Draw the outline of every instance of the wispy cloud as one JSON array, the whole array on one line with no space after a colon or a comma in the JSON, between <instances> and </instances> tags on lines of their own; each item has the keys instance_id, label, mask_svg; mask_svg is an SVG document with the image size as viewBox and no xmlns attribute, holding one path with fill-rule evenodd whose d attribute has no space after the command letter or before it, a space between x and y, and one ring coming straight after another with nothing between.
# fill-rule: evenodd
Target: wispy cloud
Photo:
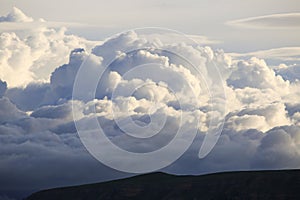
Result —
<instances>
[{"instance_id":1,"label":"wispy cloud","mask_svg":"<svg viewBox=\"0 0 300 200\"><path fill-rule=\"evenodd\" d=\"M223 41L211 38L203 35L187 34L182 33L178 32L182 39L187 43L195 43L202 45L206 45L219 44L223 42ZM177 38L178 40L178 34L168 33L160 34L156 34L152 33L152 34L141 35L144 37L146 36L148 40L154 40L159 38L161 40L168 43L172 43L174 42L174 38Z\"/></svg>"},{"instance_id":2,"label":"wispy cloud","mask_svg":"<svg viewBox=\"0 0 300 200\"><path fill-rule=\"evenodd\" d=\"M34 21L32 22L1 22L0 25L0 31L11 31L26 30L38 28L43 27L53 28L68 27L68 28L75 27L96 27L96 25L92 25L80 23L68 22L64 22L46 21Z\"/></svg>"},{"instance_id":3,"label":"wispy cloud","mask_svg":"<svg viewBox=\"0 0 300 200\"><path fill-rule=\"evenodd\" d=\"M222 41L214 39L208 38L207 36L199 35L187 35L187 37L191 38L191 39L200 44L218 44L223 43Z\"/></svg>"},{"instance_id":4,"label":"wispy cloud","mask_svg":"<svg viewBox=\"0 0 300 200\"><path fill-rule=\"evenodd\" d=\"M93 27L93 25L81 24L82 23L65 22L43 21L39 21L41 22L35 21L37 22L1 22L0 25L0 31L11 31L24 30L33 29L41 27L55 28L64 27Z\"/></svg>"},{"instance_id":5,"label":"wispy cloud","mask_svg":"<svg viewBox=\"0 0 300 200\"><path fill-rule=\"evenodd\" d=\"M54 28L65 27L97 27L94 25L85 24L81 23L67 22L47 21L41 18L39 19L32 19L34 18L28 16L19 9L15 7L14 6L12 10L8 15L4 16L0 16L0 31L4 32L5 31L10 31L27 30L34 29L42 27Z\"/></svg>"},{"instance_id":6,"label":"wispy cloud","mask_svg":"<svg viewBox=\"0 0 300 200\"><path fill-rule=\"evenodd\" d=\"M252 52L244 53L230 53L229 55L233 56L234 57L247 57L252 56L264 59L273 59L287 61L300 61L300 47L282 47L280 48L276 48L265 50L256 51Z\"/></svg>"},{"instance_id":7,"label":"wispy cloud","mask_svg":"<svg viewBox=\"0 0 300 200\"><path fill-rule=\"evenodd\" d=\"M278 14L259 16L234 20L226 22L227 25L236 26L245 28L264 29L273 29L290 28L288 29L300 28L300 13L281 13L283 14Z\"/></svg>"}]
</instances>

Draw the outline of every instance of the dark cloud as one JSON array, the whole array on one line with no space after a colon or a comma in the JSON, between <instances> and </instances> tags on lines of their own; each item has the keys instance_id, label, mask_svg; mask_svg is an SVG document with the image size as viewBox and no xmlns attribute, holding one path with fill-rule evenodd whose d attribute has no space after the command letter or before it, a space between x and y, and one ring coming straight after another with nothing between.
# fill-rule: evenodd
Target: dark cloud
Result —
<instances>
[{"instance_id":1,"label":"dark cloud","mask_svg":"<svg viewBox=\"0 0 300 200\"><path fill-rule=\"evenodd\" d=\"M33 117L38 118L42 118L59 119L63 119L68 117L71 115L72 109L71 105L65 104L61 104L63 105L53 106L47 106L41 107L35 110L31 115Z\"/></svg>"},{"instance_id":2,"label":"dark cloud","mask_svg":"<svg viewBox=\"0 0 300 200\"><path fill-rule=\"evenodd\" d=\"M53 100L58 98L52 93L51 94L50 85L48 84L43 84L34 83L30 84L24 88L12 88L8 89L6 95L18 108L22 110L27 111L33 110L41 106L47 102L53 102Z\"/></svg>"},{"instance_id":3,"label":"dark cloud","mask_svg":"<svg viewBox=\"0 0 300 200\"><path fill-rule=\"evenodd\" d=\"M7 89L7 84L4 80L3 82L0 78L0 98L3 97L3 96L5 93Z\"/></svg>"},{"instance_id":4,"label":"dark cloud","mask_svg":"<svg viewBox=\"0 0 300 200\"><path fill-rule=\"evenodd\" d=\"M9 123L17 121L18 119L22 119L22 118L26 117L26 114L20 111L8 98L4 97L3 97L1 98L0 99L0 124Z\"/></svg>"},{"instance_id":5,"label":"dark cloud","mask_svg":"<svg viewBox=\"0 0 300 200\"><path fill-rule=\"evenodd\" d=\"M275 128L267 132L265 136L258 147L251 164L255 168L271 169L286 168L299 168L300 166L299 142L300 134L300 127L290 126L292 127L281 127Z\"/></svg>"}]
</instances>

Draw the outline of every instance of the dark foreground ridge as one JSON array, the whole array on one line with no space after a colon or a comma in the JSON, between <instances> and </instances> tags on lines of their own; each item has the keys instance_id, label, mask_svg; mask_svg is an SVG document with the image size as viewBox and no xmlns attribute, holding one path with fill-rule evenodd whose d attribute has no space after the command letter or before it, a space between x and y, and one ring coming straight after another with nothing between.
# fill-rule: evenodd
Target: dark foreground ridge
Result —
<instances>
[{"instance_id":1,"label":"dark foreground ridge","mask_svg":"<svg viewBox=\"0 0 300 200\"><path fill-rule=\"evenodd\" d=\"M189 199L193 200L198 199L204 200L209 199L220 199L224 200L229 199L256 199L271 200L294 199L300 199L300 170L281 170L277 171L256 171L234 172L228 172L197 176L178 176L161 173L152 173L119 180L93 184L53 189L46 190L34 193L25 200L113 200L138 199L151 200L162 199L166 200L171 199Z\"/></svg>"}]
</instances>

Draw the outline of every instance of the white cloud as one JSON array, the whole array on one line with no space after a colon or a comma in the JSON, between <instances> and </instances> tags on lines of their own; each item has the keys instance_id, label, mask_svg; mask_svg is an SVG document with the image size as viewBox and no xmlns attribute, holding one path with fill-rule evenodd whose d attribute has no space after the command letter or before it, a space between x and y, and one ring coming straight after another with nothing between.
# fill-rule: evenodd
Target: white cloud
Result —
<instances>
[{"instance_id":1,"label":"white cloud","mask_svg":"<svg viewBox=\"0 0 300 200\"><path fill-rule=\"evenodd\" d=\"M0 57L0 67L3 72L0 76L1 79L7 82L8 87L23 86L33 81L45 81L49 80L50 74L57 66L61 65L67 61L71 50L78 47L89 49L90 42L78 37L70 35L65 35L65 30L63 29L58 31L51 29L43 28L32 32L28 32L26 36L22 37L12 33L5 32L0 34L0 42L1 46Z\"/></svg>"},{"instance_id":2,"label":"white cloud","mask_svg":"<svg viewBox=\"0 0 300 200\"><path fill-rule=\"evenodd\" d=\"M23 87L30 82L35 81L48 81L51 73L56 67L65 63L66 63L69 56L70 51L78 47L85 48L88 52L94 43L73 35L65 35L66 28L60 28L57 30L51 28L36 26L34 26L29 29L23 30L19 32L0 32L0 68L3 73L0 74L0 79L1 79L7 82L8 87L14 87L19 86ZM27 26L29 22L23 22L26 18L25 14L21 11L15 8L6 18L16 21L21 24ZM6 23L12 23L11 21Z\"/></svg>"},{"instance_id":3,"label":"white cloud","mask_svg":"<svg viewBox=\"0 0 300 200\"><path fill-rule=\"evenodd\" d=\"M236 68L232 70L232 72L230 76L227 80L228 85L237 88L246 88L246 87L262 89L271 89L275 91L280 93L284 93L288 92L289 86L289 82L285 81L282 77L278 75L266 64L264 60L258 59L254 57L246 61L238 61Z\"/></svg>"},{"instance_id":4,"label":"white cloud","mask_svg":"<svg viewBox=\"0 0 300 200\"><path fill-rule=\"evenodd\" d=\"M296 28L300 28L300 13L283 13L281 14L277 14L260 16L241 19L229 21L229 22L225 23L232 26L244 27L245 28L266 29L279 29L283 28L285 29L289 28L291 29Z\"/></svg>"},{"instance_id":5,"label":"white cloud","mask_svg":"<svg viewBox=\"0 0 300 200\"><path fill-rule=\"evenodd\" d=\"M4 16L0 17L0 22L32 22L33 20L33 18L27 16L19 9L15 7L13 7L12 11L6 16Z\"/></svg>"},{"instance_id":6,"label":"white cloud","mask_svg":"<svg viewBox=\"0 0 300 200\"><path fill-rule=\"evenodd\" d=\"M280 103L271 103L254 107L243 109L236 113L231 113L227 116L226 125L227 127L237 131L255 129L265 132L275 127L277 127L291 124L291 122L287 115L284 104Z\"/></svg>"}]
</instances>

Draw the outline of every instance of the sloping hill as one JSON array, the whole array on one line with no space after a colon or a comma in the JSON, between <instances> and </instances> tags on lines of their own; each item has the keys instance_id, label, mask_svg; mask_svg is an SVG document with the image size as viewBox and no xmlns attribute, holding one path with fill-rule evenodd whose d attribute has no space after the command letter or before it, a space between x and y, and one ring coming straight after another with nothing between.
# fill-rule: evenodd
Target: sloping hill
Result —
<instances>
[{"instance_id":1,"label":"sloping hill","mask_svg":"<svg viewBox=\"0 0 300 200\"><path fill-rule=\"evenodd\" d=\"M174 200L179 199L199 199L203 200L210 199L220 199L224 200L229 199L261 199L266 200L270 199L274 200L291 199L300 199L300 170L283 170L279 171L256 171L219 173L199 176L178 176L161 173L153 173L124 179L101 183L46 190L34 193L25 200L113 200L138 199L151 200L162 199L166 200L170 199Z\"/></svg>"}]
</instances>

